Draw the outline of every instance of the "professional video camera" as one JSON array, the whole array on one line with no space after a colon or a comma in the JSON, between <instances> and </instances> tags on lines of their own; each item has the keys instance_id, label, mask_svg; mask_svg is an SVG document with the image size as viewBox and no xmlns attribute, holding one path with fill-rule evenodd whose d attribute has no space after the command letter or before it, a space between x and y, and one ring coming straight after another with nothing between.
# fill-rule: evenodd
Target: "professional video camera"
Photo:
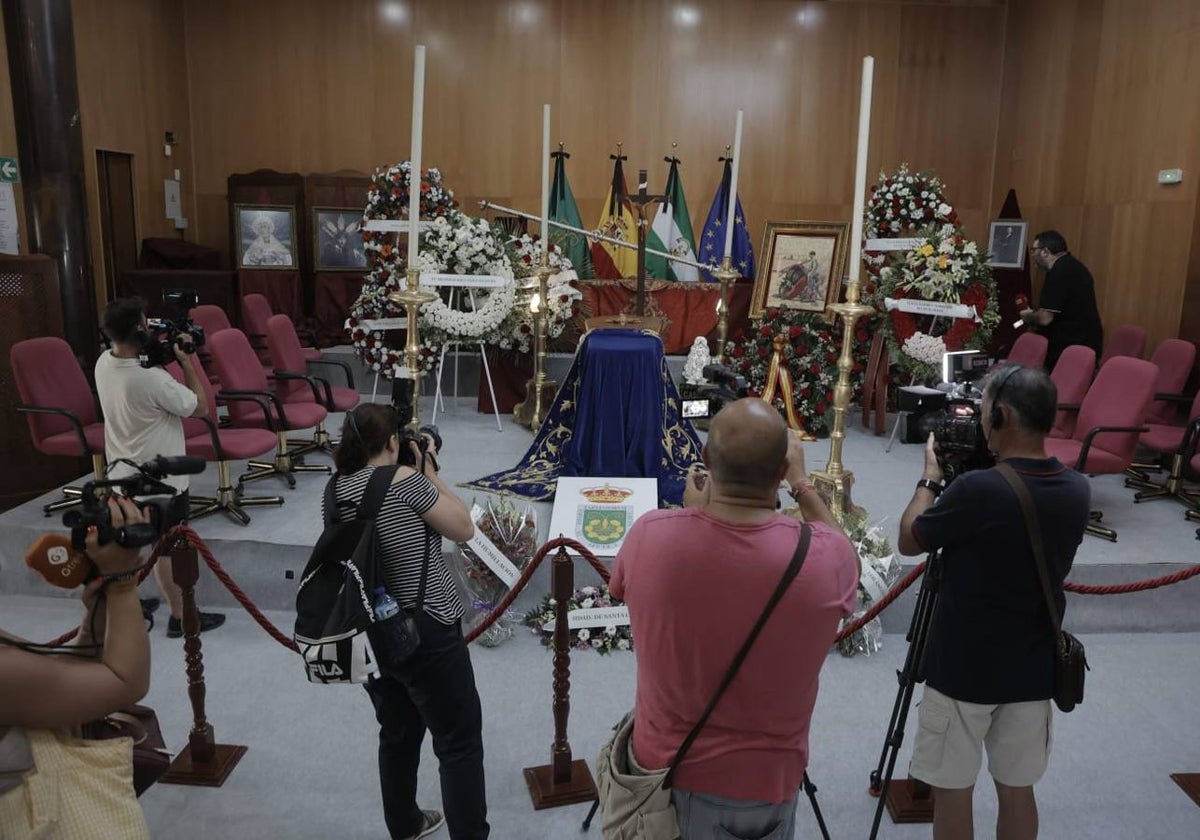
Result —
<instances>
[{"instance_id":1,"label":"professional video camera","mask_svg":"<svg viewBox=\"0 0 1200 840\"><path fill-rule=\"evenodd\" d=\"M981 397L976 391L967 390L965 394L948 399L942 411L925 415L919 423L923 438L933 433L938 461L944 475L944 480L948 484L958 476L968 471L989 468L995 464L994 458L989 451L982 427Z\"/></svg>"},{"instance_id":2,"label":"professional video camera","mask_svg":"<svg viewBox=\"0 0 1200 840\"><path fill-rule=\"evenodd\" d=\"M711 418L727 404L748 395L748 384L745 378L737 374L729 367L714 363L706 365L703 369L704 383L697 385L686 383L681 387L683 417L689 419L704 419Z\"/></svg>"},{"instance_id":3,"label":"professional video camera","mask_svg":"<svg viewBox=\"0 0 1200 840\"><path fill-rule=\"evenodd\" d=\"M146 329L139 337L139 362L143 368L164 366L176 360L173 349L182 335L189 335L192 343L186 352L192 353L205 344L204 329L193 322L188 313L198 304L198 293L188 290L166 290L162 296L171 314L167 319L148 319Z\"/></svg>"}]
</instances>

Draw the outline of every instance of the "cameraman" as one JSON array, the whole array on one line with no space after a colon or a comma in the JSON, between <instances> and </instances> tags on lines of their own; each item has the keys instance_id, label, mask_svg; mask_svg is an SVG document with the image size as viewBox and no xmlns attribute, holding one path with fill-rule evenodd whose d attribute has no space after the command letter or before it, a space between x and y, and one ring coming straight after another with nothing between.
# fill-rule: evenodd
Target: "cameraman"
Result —
<instances>
[{"instance_id":1,"label":"cameraman","mask_svg":"<svg viewBox=\"0 0 1200 840\"><path fill-rule=\"evenodd\" d=\"M388 592L405 610L415 610L422 574L427 575L424 602L415 615L421 642L412 657L395 669L388 668L366 686L380 726L378 758L385 821L392 838L425 837L447 822L451 840L484 840L489 834L484 777L481 708L471 661L460 623L465 608L442 555L442 536L461 543L474 535L474 524L467 506L439 477L432 444L424 461L415 442L401 459L402 441L394 408L366 402L346 413L335 457L336 518L353 517L376 467L413 463L398 467L377 518L378 551ZM416 799L421 745L428 728L439 763L444 814L419 808Z\"/></svg>"},{"instance_id":2,"label":"cameraman","mask_svg":"<svg viewBox=\"0 0 1200 840\"><path fill-rule=\"evenodd\" d=\"M149 339L141 298L122 298L109 303L104 316L104 331L113 344L112 349L100 355L95 367L95 383L104 418L106 451L110 478L120 478L136 472L132 464L116 462L123 458L137 465L158 456L180 456L186 453L181 417L206 417L208 404L205 391L189 357L190 335L180 335L172 349L183 371L186 385L181 385L161 367L143 368L139 360L142 345ZM171 608L166 635L172 639L182 636L182 599L180 589L174 584L170 562L166 560L154 564L155 577ZM172 501L173 521L163 522L164 531L187 519L189 478L185 475L170 475L162 480L179 491ZM226 620L224 614L200 612L200 632L220 627Z\"/></svg>"},{"instance_id":3,"label":"cameraman","mask_svg":"<svg viewBox=\"0 0 1200 840\"><path fill-rule=\"evenodd\" d=\"M79 653L68 650L55 653L0 632L0 757L5 773L0 774L0 837L109 836L127 838L149 838L132 784L132 754L126 746L122 767L111 767L93 756L83 778L79 778L79 760L66 755L72 744L61 737L64 729L108 715L141 699L148 691L150 676L150 648L136 591L138 551L110 542L100 547L94 528L86 540L87 553L102 576L90 583L82 596L87 609L78 639ZM114 527L147 521L131 500L108 500L110 514ZM43 793L40 778L53 780L54 809L31 811L28 802ZM92 775L111 769L113 775L102 783ZM79 808L79 801L107 807ZM78 786L80 790L58 790L58 785ZM57 807L59 798L76 807ZM99 648L98 658L84 651Z\"/></svg>"},{"instance_id":4,"label":"cameraman","mask_svg":"<svg viewBox=\"0 0 1200 840\"><path fill-rule=\"evenodd\" d=\"M1033 786L1045 772L1051 746L1054 638L1022 510L1012 487L996 469L968 471L945 488L932 434L927 442L923 475L902 517L897 548L906 556L942 550L943 571L921 671L925 682L910 774L935 788L933 836L936 840L973 837L973 790L985 747L998 798L997 837L1001 840L1026 840L1037 837L1038 815ZM1043 445L1056 413L1056 386L1042 370L1007 365L984 379L981 415L982 429L992 455L1013 467L1028 488L1037 508L1053 594L1061 614L1066 605L1061 583L1068 573L1088 522L1090 492L1087 479L1047 454Z\"/></svg>"}]
</instances>

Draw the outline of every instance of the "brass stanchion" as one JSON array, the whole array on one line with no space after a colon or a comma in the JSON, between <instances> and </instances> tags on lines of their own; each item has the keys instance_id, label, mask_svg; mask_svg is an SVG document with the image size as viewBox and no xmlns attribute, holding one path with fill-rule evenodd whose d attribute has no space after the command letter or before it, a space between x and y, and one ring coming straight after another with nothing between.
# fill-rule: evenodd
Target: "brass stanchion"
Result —
<instances>
[{"instance_id":1,"label":"brass stanchion","mask_svg":"<svg viewBox=\"0 0 1200 840\"><path fill-rule=\"evenodd\" d=\"M405 307L407 320L407 337L405 351L406 363L412 384L411 417L406 426L415 432L420 425L418 403L423 377L419 359L420 345L417 320L420 306L437 299L436 293L419 290L420 268L408 267L406 271L406 288L400 291L390 293L388 297L391 302Z\"/></svg>"},{"instance_id":2,"label":"brass stanchion","mask_svg":"<svg viewBox=\"0 0 1200 840\"><path fill-rule=\"evenodd\" d=\"M555 734L551 752L551 764L525 768L523 773L536 810L598 799L598 793L586 760L573 760L572 752L567 736L567 725L570 707L570 633L567 617L567 604L572 596L574 588L572 560L564 548L560 547L554 558L552 568L552 592L556 601L556 613L554 639L553 712L555 724Z\"/></svg>"},{"instance_id":3,"label":"brass stanchion","mask_svg":"<svg viewBox=\"0 0 1200 840\"><path fill-rule=\"evenodd\" d=\"M536 433L544 419L557 390L557 383L548 376L546 371L548 336L548 281L555 271L550 267L548 252L543 248L540 264L536 270L537 307L534 311L535 348L534 357L534 374L527 384L527 393L524 401L516 405L513 410L514 418L520 425L527 426Z\"/></svg>"},{"instance_id":4,"label":"brass stanchion","mask_svg":"<svg viewBox=\"0 0 1200 840\"><path fill-rule=\"evenodd\" d=\"M729 284L735 281L740 277L740 273L732 269L731 255L725 255L721 267L710 272L719 280L718 325L717 350L714 355L716 363L724 365L728 331L728 300Z\"/></svg>"},{"instance_id":5,"label":"brass stanchion","mask_svg":"<svg viewBox=\"0 0 1200 840\"><path fill-rule=\"evenodd\" d=\"M828 309L841 318L843 325L842 346L838 364L838 380L834 390L834 416L830 438L830 454L828 463L823 471L814 471L810 477L822 495L829 499L832 512L840 520L852 505L849 496L849 489L853 483L853 473L845 470L842 460L842 450L850 401L852 396L851 373L853 366L852 348L857 320L874 312L874 307L860 303L860 282L853 278L846 284L846 302L831 304Z\"/></svg>"}]
</instances>

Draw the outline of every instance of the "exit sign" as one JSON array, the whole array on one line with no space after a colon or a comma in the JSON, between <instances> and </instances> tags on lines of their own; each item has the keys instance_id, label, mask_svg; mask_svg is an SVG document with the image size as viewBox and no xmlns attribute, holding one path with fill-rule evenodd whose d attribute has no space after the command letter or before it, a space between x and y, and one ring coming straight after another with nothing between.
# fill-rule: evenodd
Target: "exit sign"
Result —
<instances>
[{"instance_id":1,"label":"exit sign","mask_svg":"<svg viewBox=\"0 0 1200 840\"><path fill-rule=\"evenodd\" d=\"M10 157L0 157L0 183L19 183L20 181L18 162L16 158Z\"/></svg>"}]
</instances>

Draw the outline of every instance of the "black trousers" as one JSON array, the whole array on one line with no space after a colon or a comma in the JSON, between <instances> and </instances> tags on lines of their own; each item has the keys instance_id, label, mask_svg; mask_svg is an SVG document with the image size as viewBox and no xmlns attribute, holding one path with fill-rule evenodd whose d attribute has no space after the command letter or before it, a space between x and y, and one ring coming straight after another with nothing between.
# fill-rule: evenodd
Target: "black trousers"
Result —
<instances>
[{"instance_id":1,"label":"black trousers","mask_svg":"<svg viewBox=\"0 0 1200 840\"><path fill-rule=\"evenodd\" d=\"M399 668L387 670L366 685L380 725L378 760L385 818L389 833L397 840L417 835L422 823L416 795L421 746L427 729L431 733L434 751L438 758L443 807L451 840L485 840L489 834L484 780L481 707L468 650L459 624L447 626L420 610L415 616L421 637L420 647L411 659Z\"/></svg>"}]
</instances>

